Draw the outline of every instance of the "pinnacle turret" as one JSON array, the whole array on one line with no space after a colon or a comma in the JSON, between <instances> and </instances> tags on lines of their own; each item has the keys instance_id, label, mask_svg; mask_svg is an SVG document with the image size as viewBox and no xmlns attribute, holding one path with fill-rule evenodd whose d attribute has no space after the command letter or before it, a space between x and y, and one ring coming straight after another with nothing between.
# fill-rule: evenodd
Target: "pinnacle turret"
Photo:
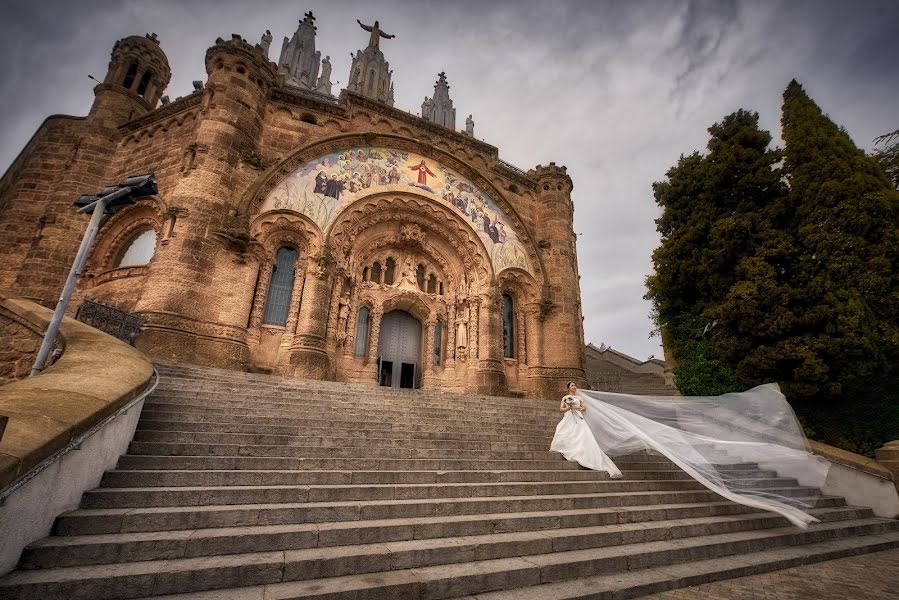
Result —
<instances>
[{"instance_id":1,"label":"pinnacle turret","mask_svg":"<svg viewBox=\"0 0 899 600\"><path fill-rule=\"evenodd\" d=\"M455 109L452 101L449 96L449 86L447 82L445 72L438 73L438 80L435 82L433 98L426 97L422 105L422 118L450 129L455 129Z\"/></svg>"},{"instance_id":2,"label":"pinnacle turret","mask_svg":"<svg viewBox=\"0 0 899 600\"><path fill-rule=\"evenodd\" d=\"M331 68L329 57L322 60L320 51L316 51L315 44L316 27L314 23L315 17L310 10L299 23L297 30L290 39L284 38L278 65L279 71L285 74L285 81L287 85L307 90L330 94L332 84L330 80ZM321 68L321 76L318 74Z\"/></svg>"},{"instance_id":3,"label":"pinnacle turret","mask_svg":"<svg viewBox=\"0 0 899 600\"><path fill-rule=\"evenodd\" d=\"M352 63L347 88L350 91L393 106L394 102L394 93L392 81L392 72L379 46L381 39L391 39L396 36L384 32L380 29L379 22L375 21L373 25L369 26L359 22L362 29L371 33L368 46L352 55Z\"/></svg>"}]
</instances>

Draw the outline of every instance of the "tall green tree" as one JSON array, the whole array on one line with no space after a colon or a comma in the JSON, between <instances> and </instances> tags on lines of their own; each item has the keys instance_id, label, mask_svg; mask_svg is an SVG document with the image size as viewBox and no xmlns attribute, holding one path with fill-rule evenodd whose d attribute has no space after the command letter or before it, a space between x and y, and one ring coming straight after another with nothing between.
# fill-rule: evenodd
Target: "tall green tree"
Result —
<instances>
[{"instance_id":1,"label":"tall green tree","mask_svg":"<svg viewBox=\"0 0 899 600\"><path fill-rule=\"evenodd\" d=\"M784 332L779 347L779 359L790 371L784 374L791 394L808 418L816 417L820 426L833 432L853 418L864 421L865 417L852 410L860 400L851 391L883 387L871 383L888 380L895 374L899 353L899 194L877 160L856 147L845 131L832 122L793 79L784 93L782 124L785 147L784 169L789 181L789 203L792 214L791 233L798 251L790 273L795 320ZM867 419L883 418L888 413L873 407Z\"/></svg>"},{"instance_id":2,"label":"tall green tree","mask_svg":"<svg viewBox=\"0 0 899 600\"><path fill-rule=\"evenodd\" d=\"M781 159L780 152L768 148L772 138L768 132L758 129L758 114L739 110L708 129L711 135L706 156L696 153L680 158L677 166L667 172L667 180L654 184L654 195L663 212L656 224L663 240L653 255L655 273L647 279L647 298L652 300L655 320L662 330L666 347L676 358L675 381L683 394L716 394L738 389L740 385L729 366L722 361L715 343L714 310L736 282L736 268L747 255L751 255L773 219L784 210L786 194L779 172L774 166Z\"/></svg>"},{"instance_id":3,"label":"tall green tree","mask_svg":"<svg viewBox=\"0 0 899 600\"><path fill-rule=\"evenodd\" d=\"M895 188L899 191L899 130L898 130L879 136L874 140L875 144L881 147L876 150L874 155L892 181Z\"/></svg>"},{"instance_id":4,"label":"tall green tree","mask_svg":"<svg viewBox=\"0 0 899 600\"><path fill-rule=\"evenodd\" d=\"M878 375L891 371L899 357L899 277L899 196L877 161L855 146L850 137L827 117L794 79L784 93L782 128L786 145L784 167L790 186L789 201L793 214L792 232L799 250L792 274L793 287L799 289L797 321L789 333L795 342L797 364L793 378L798 396L841 396L843 384L856 378ZM811 352L813 357L803 358L800 351Z\"/></svg>"},{"instance_id":5,"label":"tall green tree","mask_svg":"<svg viewBox=\"0 0 899 600\"><path fill-rule=\"evenodd\" d=\"M653 256L656 272L646 280L656 322L663 331L663 340L677 362L676 382L683 393L720 393L733 384L743 388L777 380L816 439L870 455L881 443L899 436L899 194L878 160L857 148L847 134L824 115L795 80L785 90L782 120L785 151L769 150L770 135L758 129L756 116L741 110L710 129L709 153L684 157L653 190L664 214L657 222L663 241ZM694 335L709 322L716 326L698 341Z\"/></svg>"}]
</instances>

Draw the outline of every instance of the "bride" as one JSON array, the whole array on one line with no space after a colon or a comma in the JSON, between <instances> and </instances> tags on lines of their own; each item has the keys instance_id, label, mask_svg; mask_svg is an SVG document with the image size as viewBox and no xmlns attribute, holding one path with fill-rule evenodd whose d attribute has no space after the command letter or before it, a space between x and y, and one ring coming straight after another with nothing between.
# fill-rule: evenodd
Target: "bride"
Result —
<instances>
[{"instance_id":1,"label":"bride","mask_svg":"<svg viewBox=\"0 0 899 600\"><path fill-rule=\"evenodd\" d=\"M801 425L776 383L762 385L744 392L711 397L646 396L579 390L569 381L568 392L559 407L563 417L556 430L550 449L590 469L607 471L613 477L620 477L621 473L610 458L645 451L664 456L695 480L720 496L751 507L777 512L794 524L803 528L819 520L807 512L816 505L827 476L830 462L811 453ZM771 478L791 478L795 483L769 482Z\"/></svg>"},{"instance_id":2,"label":"bride","mask_svg":"<svg viewBox=\"0 0 899 600\"><path fill-rule=\"evenodd\" d=\"M560 405L560 412L564 415L557 426L550 448L552 451L561 453L567 460L576 462L589 469L608 472L612 479L622 478L622 473L612 461L600 448L597 441L586 422L585 415L587 409L585 403L576 395L578 391L574 381L569 381L567 385L568 395L564 396Z\"/></svg>"}]
</instances>

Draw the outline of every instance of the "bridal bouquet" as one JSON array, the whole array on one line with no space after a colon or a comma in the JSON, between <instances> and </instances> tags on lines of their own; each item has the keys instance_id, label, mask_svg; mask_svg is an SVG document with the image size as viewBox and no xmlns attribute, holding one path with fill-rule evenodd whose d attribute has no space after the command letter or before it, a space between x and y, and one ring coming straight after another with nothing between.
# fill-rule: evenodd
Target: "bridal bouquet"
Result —
<instances>
[{"instance_id":1,"label":"bridal bouquet","mask_svg":"<svg viewBox=\"0 0 899 600\"><path fill-rule=\"evenodd\" d=\"M580 411L575 409L574 405L578 403L573 397L567 396L562 400L565 404L571 411L574 415L582 420L586 419Z\"/></svg>"}]
</instances>

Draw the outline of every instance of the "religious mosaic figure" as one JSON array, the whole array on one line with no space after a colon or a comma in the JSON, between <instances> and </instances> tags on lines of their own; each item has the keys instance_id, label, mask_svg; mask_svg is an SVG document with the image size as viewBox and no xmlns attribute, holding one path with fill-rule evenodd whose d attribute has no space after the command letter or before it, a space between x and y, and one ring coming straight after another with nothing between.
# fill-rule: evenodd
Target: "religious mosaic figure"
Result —
<instances>
[{"instance_id":1,"label":"religious mosaic figure","mask_svg":"<svg viewBox=\"0 0 899 600\"><path fill-rule=\"evenodd\" d=\"M344 183L338 179L337 175L333 174L327 182L325 191L325 195L339 200L340 194L344 188Z\"/></svg>"},{"instance_id":2,"label":"religious mosaic figure","mask_svg":"<svg viewBox=\"0 0 899 600\"><path fill-rule=\"evenodd\" d=\"M409 185L427 192L430 197L461 216L484 243L496 271L511 267L528 270L527 256L519 239L503 211L490 196L457 173L434 161L413 153L390 148L353 146L311 160L275 188L267 200L269 209L289 209L306 214L323 229L351 202L368 190L387 185Z\"/></svg>"},{"instance_id":3,"label":"religious mosaic figure","mask_svg":"<svg viewBox=\"0 0 899 600\"><path fill-rule=\"evenodd\" d=\"M422 185L427 185L427 175L436 176L427 166L425 160L421 160L420 165L408 167L414 171L418 171L418 183Z\"/></svg>"},{"instance_id":4,"label":"religious mosaic figure","mask_svg":"<svg viewBox=\"0 0 899 600\"><path fill-rule=\"evenodd\" d=\"M328 177L325 171L320 171L318 175L315 178L315 182L314 193L325 194L326 190L326 186L328 181Z\"/></svg>"}]
</instances>

